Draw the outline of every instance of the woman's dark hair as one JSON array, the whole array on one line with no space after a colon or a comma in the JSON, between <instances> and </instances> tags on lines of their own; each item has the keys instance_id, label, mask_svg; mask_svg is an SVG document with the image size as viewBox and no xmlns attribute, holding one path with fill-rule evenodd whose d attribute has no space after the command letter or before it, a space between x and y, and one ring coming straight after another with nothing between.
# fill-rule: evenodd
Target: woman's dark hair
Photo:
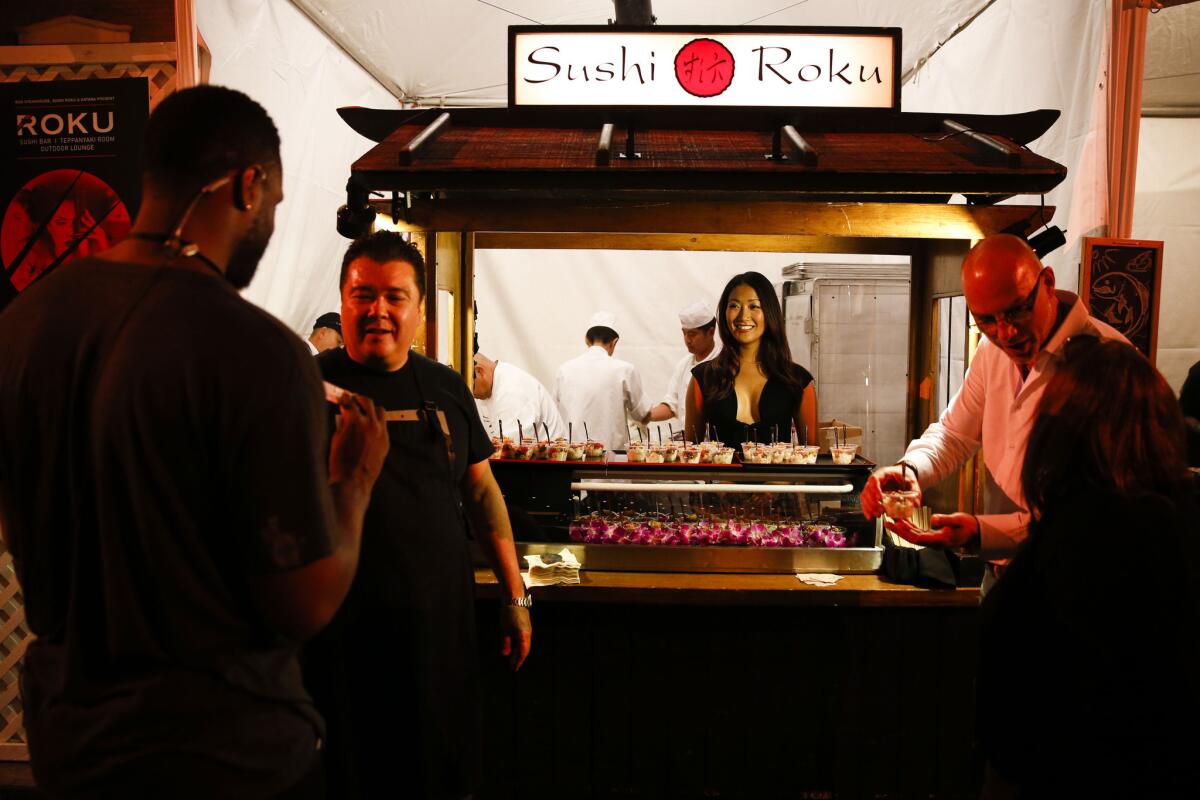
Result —
<instances>
[{"instance_id":1,"label":"woman's dark hair","mask_svg":"<svg viewBox=\"0 0 1200 800\"><path fill-rule=\"evenodd\" d=\"M718 303L716 320L723 347L706 372L705 385L701 388L707 400L724 398L731 391L741 363L740 345L730 329L726 310L730 296L737 286L746 285L755 291L761 304L765 327L758 349L758 362L768 379L781 382L795 398L800 398L805 386L792 361L779 300L771 283L762 273L750 271L732 276L726 285Z\"/></svg>"},{"instance_id":2,"label":"woman's dark hair","mask_svg":"<svg viewBox=\"0 0 1200 800\"><path fill-rule=\"evenodd\" d=\"M1125 497L1156 495L1172 497L1187 489L1190 480L1184 457L1183 419L1173 392L1161 374L1133 346L1114 340L1101 340L1092 336L1075 336L1065 344L1062 361L1045 388L1028 442L1022 473L1022 488L1029 507L1037 516L1069 493L1082 489Z\"/></svg>"}]
</instances>

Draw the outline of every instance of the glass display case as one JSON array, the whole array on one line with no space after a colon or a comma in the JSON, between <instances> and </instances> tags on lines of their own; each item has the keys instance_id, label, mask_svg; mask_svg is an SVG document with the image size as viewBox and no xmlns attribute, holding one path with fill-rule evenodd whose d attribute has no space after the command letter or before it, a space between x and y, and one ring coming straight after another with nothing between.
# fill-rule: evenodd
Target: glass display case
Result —
<instances>
[{"instance_id":1,"label":"glass display case","mask_svg":"<svg viewBox=\"0 0 1200 800\"><path fill-rule=\"evenodd\" d=\"M606 453L600 458L566 461L543 458L493 458L491 466L506 499L520 555L555 553L568 546L586 570L791 573L796 572L873 573L882 561L881 527L862 518L858 496L875 464L859 454L837 453L845 463L835 463L833 455L810 448L762 445L756 451L732 453L714 450L710 458L730 457L729 463L691 463L685 447L673 456L656 447L653 452ZM510 447L504 456L538 455Z\"/></svg>"}]
</instances>

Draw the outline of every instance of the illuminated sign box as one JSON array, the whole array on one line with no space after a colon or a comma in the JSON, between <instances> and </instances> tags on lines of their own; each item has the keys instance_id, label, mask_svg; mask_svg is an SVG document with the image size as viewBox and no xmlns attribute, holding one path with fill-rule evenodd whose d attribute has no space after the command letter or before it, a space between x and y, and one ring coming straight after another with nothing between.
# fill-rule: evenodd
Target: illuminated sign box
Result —
<instances>
[{"instance_id":1,"label":"illuminated sign box","mask_svg":"<svg viewBox=\"0 0 1200 800\"><path fill-rule=\"evenodd\" d=\"M654 107L751 107L840 108L900 110L900 28L730 27L659 26L635 29L594 26L514 26L509 28L509 105L605 108Z\"/></svg>"}]
</instances>

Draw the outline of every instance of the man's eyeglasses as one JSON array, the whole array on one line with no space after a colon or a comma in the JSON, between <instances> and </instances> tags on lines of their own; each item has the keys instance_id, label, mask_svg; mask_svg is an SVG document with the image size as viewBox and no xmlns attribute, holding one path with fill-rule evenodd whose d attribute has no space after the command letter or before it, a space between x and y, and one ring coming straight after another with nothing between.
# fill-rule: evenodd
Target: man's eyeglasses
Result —
<instances>
[{"instance_id":1,"label":"man's eyeglasses","mask_svg":"<svg viewBox=\"0 0 1200 800\"><path fill-rule=\"evenodd\" d=\"M1031 292L1023 300L1006 310L992 315L973 315L977 326L982 330L987 331L994 330L1001 321L1006 321L1010 326L1019 327L1028 322L1032 318L1042 279L1045 273L1044 269L1040 273Z\"/></svg>"}]
</instances>

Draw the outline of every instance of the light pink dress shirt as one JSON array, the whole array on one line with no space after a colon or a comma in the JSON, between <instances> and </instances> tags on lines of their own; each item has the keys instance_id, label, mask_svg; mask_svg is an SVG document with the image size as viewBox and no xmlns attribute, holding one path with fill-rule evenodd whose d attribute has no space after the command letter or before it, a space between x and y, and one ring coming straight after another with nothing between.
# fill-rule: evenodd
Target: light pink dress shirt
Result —
<instances>
[{"instance_id":1,"label":"light pink dress shirt","mask_svg":"<svg viewBox=\"0 0 1200 800\"><path fill-rule=\"evenodd\" d=\"M1080 334L1127 341L1117 330L1090 316L1076 295L1057 290L1058 301L1070 305L1069 314L1036 359L1024 381L1016 364L986 339L980 344L960 389L938 420L909 445L903 459L916 467L922 487L934 486L959 468L982 447L986 473L982 513L978 515L982 555L993 562L1009 558L1027 535L1029 516L1021 488L1021 472L1028 439L1042 393L1060 361L1062 347L1068 338Z\"/></svg>"}]
</instances>

